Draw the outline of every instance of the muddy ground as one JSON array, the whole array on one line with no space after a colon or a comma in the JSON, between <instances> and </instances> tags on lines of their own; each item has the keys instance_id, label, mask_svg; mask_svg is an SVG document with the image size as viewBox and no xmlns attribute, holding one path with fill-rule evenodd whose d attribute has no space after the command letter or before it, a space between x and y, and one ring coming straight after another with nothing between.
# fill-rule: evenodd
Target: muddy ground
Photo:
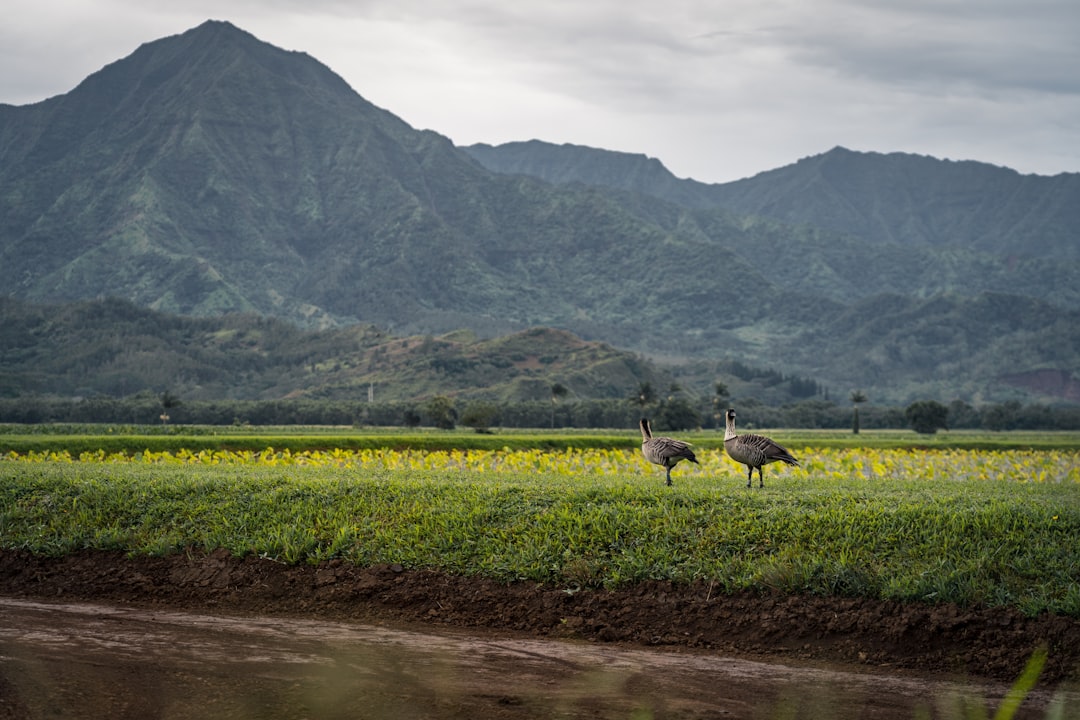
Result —
<instances>
[{"instance_id":1,"label":"muddy ground","mask_svg":"<svg viewBox=\"0 0 1080 720\"><path fill-rule=\"evenodd\" d=\"M930 686L959 682L998 692L1019 675L1031 653L1042 643L1050 648L1040 687L1048 693L1065 688L1071 702L1080 696L1080 620L1054 616L1027 618L1011 610L765 594L720 595L706 582L683 587L660 581L614 591L500 583L393 566L362 568L345 563L295 567L255 557L235 558L224 552L152 558L94 551L54 559L0 550L0 607L8 626L0 625L0 719L72 714L71 708L106 701L87 688L146 684L147 696L120 693L108 701L108 713L115 717L182 717L167 711L198 688L222 702L237 695L230 685L247 685L282 714L262 706L210 715L242 717L332 717L336 711L310 711L312 685L342 687L341 682L299 668L369 667L371 663L332 661L314 650L282 649L281 638L316 632L303 623L325 623L319 634L344 637L360 628L393 628L427 640L399 642L414 649L443 647L439 659L399 660L382 655L375 666L414 668L358 693L383 703L339 713L342 717L383 717L406 696L429 703L400 717L630 717L644 706L651 717L762 717L754 707L794 702L804 710L805 693L784 695L818 671L870 678L857 693L862 710L846 717L910 718ZM157 637L170 628L159 648L199 647L200 662L163 661L147 648L130 649L120 637ZM258 670L228 657L228 633L234 645L252 648L251 657L282 655L316 659ZM452 673L460 693L432 690L414 670L418 662L436 675ZM540 695L562 696L568 691L573 697L556 712L534 700ZM760 668L758 682L746 680L747 671L716 665L736 660ZM630 668L615 680L588 672L606 664ZM494 665L462 666L446 657L491 657ZM884 701L885 679L915 683L898 687L894 701ZM26 686L60 698L55 712ZM612 681L620 688L602 709L597 704ZM189 642L176 628L205 637L204 644ZM111 618L100 633L87 618ZM803 667L799 681L777 668ZM243 630L214 624L248 619ZM723 687L714 679L726 675L742 678ZM351 645L329 654L359 652ZM209 641L224 643L215 655Z\"/></svg>"}]
</instances>

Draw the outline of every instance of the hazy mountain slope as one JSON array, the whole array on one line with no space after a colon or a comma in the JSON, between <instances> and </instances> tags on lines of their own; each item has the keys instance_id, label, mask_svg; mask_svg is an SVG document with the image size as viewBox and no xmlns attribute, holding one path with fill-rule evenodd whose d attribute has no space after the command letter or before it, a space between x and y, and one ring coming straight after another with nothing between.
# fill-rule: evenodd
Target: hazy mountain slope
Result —
<instances>
[{"instance_id":1,"label":"hazy mountain slope","mask_svg":"<svg viewBox=\"0 0 1080 720\"><path fill-rule=\"evenodd\" d=\"M1026 257L1080 260L1080 244L1074 230L1080 222L1080 174L1070 173L1051 177L1022 175L1010 169L971 161L955 162L901 153L862 153L840 148L738 181L715 185L677 179L657 161L643 156L582 147L531 141L494 146L479 144L464 149L493 171L535 176L557 184L577 182L644 193L693 208L720 208L741 214L761 215L796 224L806 224L878 243L893 242L906 246L948 247L987 253L1000 257Z\"/></svg>"},{"instance_id":2,"label":"hazy mountain slope","mask_svg":"<svg viewBox=\"0 0 1080 720\"><path fill-rule=\"evenodd\" d=\"M849 378L848 388L880 388L890 385L906 387L907 397L962 397L979 401L1001 396L1003 386L1024 386L1026 373L1063 371L1067 378L1080 360L1080 311L1062 311L1040 301L1002 293L985 293L972 297L945 295L924 299L885 294L858 302L798 337L783 350L814 377ZM1053 395L1057 390L1048 387L1042 390ZM1058 397L1066 400L1063 387Z\"/></svg>"},{"instance_id":3,"label":"hazy mountain slope","mask_svg":"<svg viewBox=\"0 0 1080 720\"><path fill-rule=\"evenodd\" d=\"M840 235L811 226L792 227L781 222L767 219L743 219L737 224L745 229L738 244L739 255L750 260L757 258L759 267L773 283L790 291L846 303L884 293L896 293L920 299L945 292L970 297L987 292L1005 292L1030 297L1067 310L1080 309L1080 262L1061 259L1008 257L954 246L938 247L904 245L899 242L869 243L855 235ZM697 211L707 233L711 233L714 221L703 211ZM717 229L729 238L740 238L731 231Z\"/></svg>"},{"instance_id":4,"label":"hazy mountain slope","mask_svg":"<svg viewBox=\"0 0 1080 720\"><path fill-rule=\"evenodd\" d=\"M862 153L836 148L824 154L801 160L793 165L714 187L716 202L724 207L853 234L873 241L958 248L1006 257L1066 258L1072 261L1080 259L1080 244L1074 231L1080 220L1080 174L1063 174L1053 177L1023 175L1006 168L971 161L957 162L901 153Z\"/></svg>"}]
</instances>

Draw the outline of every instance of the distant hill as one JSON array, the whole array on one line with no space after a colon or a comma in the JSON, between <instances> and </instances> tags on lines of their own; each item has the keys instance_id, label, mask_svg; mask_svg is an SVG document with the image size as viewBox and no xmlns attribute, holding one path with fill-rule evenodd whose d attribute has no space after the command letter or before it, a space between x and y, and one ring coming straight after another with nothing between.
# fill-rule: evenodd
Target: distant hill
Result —
<instances>
[{"instance_id":1,"label":"distant hill","mask_svg":"<svg viewBox=\"0 0 1080 720\"><path fill-rule=\"evenodd\" d=\"M26 107L0 106L0 296L35 303L65 303L114 297L166 313L208 318L250 312L316 330L375 326L389 336L438 338L464 327L481 342L543 326L668 362L733 360L815 379L835 388L861 387L877 402L903 402L929 391L911 343L925 342L926 310L944 303L951 330L931 335L937 358L980 356L977 363L939 363L933 390L945 399L1044 397L1033 385L1004 380L1032 373L1072 375L1080 363L1080 348L1071 331L1080 302L1080 257L1073 229L1078 211L1076 175L1036 178L978 164L837 150L735 183L713 186L675 179L655 159L529 143L506 174L489 168L505 147L464 150L432 131L419 131L362 98L335 73L306 54L280 50L227 23L216 21L150 43L87 78L70 92ZM976 315L991 294L1006 296L993 320ZM351 393L352 374L337 385L306 379L327 392ZM266 394L308 390L284 380L266 387ZM444 346L424 343L420 354L436 357ZM855 362L876 347L884 348L872 363ZM912 311L876 315L894 302ZM547 173L525 172L541 164L549 156Z\"/></svg>"},{"instance_id":2,"label":"distant hill","mask_svg":"<svg viewBox=\"0 0 1080 720\"><path fill-rule=\"evenodd\" d=\"M203 319L170 315L113 299L58 305L34 305L0 298L0 398L32 394L65 396L128 395L145 390L168 391L187 400L300 398L366 400L371 386L378 401L420 400L437 394L504 401L549 400L553 383L564 386L572 399L628 398L643 382L661 386L670 382L669 375L640 356L550 328L536 328L485 341L466 331L437 336L395 337L368 325L355 325L324 330L302 330L289 323L252 314Z\"/></svg>"},{"instance_id":3,"label":"distant hill","mask_svg":"<svg viewBox=\"0 0 1080 720\"><path fill-rule=\"evenodd\" d=\"M976 402L992 400L995 388L1014 388L1038 398L1080 402L1080 387L1069 363L1080 343L1080 311L1063 311L1037 300L990 292L970 297L943 295L923 299L892 295L881 295L856 303L789 344L785 350L813 376L823 371L860 378L864 387L878 387L892 383L906 386L911 397L936 398L962 397Z\"/></svg>"},{"instance_id":4,"label":"distant hill","mask_svg":"<svg viewBox=\"0 0 1080 720\"><path fill-rule=\"evenodd\" d=\"M570 145L557 145L534 140L493 146L480 144L464 148L491 171L537 177L556 184L581 183L642 193L693 208L723 209L742 215L764 216L792 224L809 225L862 239L867 242L954 249L987 253L996 257L1080 260L1080 245L1074 229L1080 225L1080 173L1065 173L1052 177L1019 174L1014 170L972 161L956 162L902 153L861 153L840 147L746 179L722 184L708 184L676 178L657 160L637 155Z\"/></svg>"}]
</instances>

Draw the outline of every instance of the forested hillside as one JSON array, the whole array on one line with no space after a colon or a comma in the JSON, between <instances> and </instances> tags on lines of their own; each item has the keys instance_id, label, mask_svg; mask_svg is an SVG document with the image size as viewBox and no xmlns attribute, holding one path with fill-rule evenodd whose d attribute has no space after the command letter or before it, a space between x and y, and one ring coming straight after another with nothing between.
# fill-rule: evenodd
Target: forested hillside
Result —
<instances>
[{"instance_id":1,"label":"forested hillside","mask_svg":"<svg viewBox=\"0 0 1080 720\"><path fill-rule=\"evenodd\" d=\"M196 319L162 313L117 300L88 301L54 307L0 299L0 397L44 395L121 397L145 391L169 393L186 400L303 398L311 400L423 400L436 395L515 402L551 399L553 385L562 385L566 398L631 398L641 384L670 385L667 374L639 356L553 329L537 328L485 341L466 331L439 336L395 337L366 324L323 330L305 330L279 320L248 314Z\"/></svg>"},{"instance_id":2,"label":"forested hillside","mask_svg":"<svg viewBox=\"0 0 1080 720\"><path fill-rule=\"evenodd\" d=\"M556 180L495 172L436 132L415 130L390 112L374 106L312 56L274 47L227 23L211 21L178 35L150 42L90 76L70 92L29 106L0 108L0 296L39 304L115 298L174 315L209 318L244 312L330 332L362 344L375 335L434 338L416 351L433 362L452 352L438 338L465 328L481 341L545 326L666 363L738 361L836 388L864 388L881 402L903 403L929 393L976 402L1014 398L1067 401L1080 357L1075 328L1080 302L1080 259L1073 230L1079 205L1075 176L1032 178L986 166L836 150L738 183L709 187L673 179L658 161L568 149ZM171 374L191 386L250 387L245 376L206 371L206 354L225 350L179 334L180 354L137 378L119 370L109 393ZM262 393L354 393L359 376L339 377L295 354L266 378ZM6 382L9 389L42 387L31 373ZM122 349L152 356L155 349L125 342ZM1057 374L1061 383L1033 385L1029 379ZM607 392L603 383L589 376L592 394ZM502 377L485 367L475 377Z\"/></svg>"}]
</instances>

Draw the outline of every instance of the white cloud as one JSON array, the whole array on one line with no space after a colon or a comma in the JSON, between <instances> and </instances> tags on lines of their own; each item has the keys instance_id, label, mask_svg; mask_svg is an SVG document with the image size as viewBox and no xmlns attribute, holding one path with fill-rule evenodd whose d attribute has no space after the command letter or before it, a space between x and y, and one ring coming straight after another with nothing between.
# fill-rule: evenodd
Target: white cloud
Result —
<instances>
[{"instance_id":1,"label":"white cloud","mask_svg":"<svg viewBox=\"0 0 1080 720\"><path fill-rule=\"evenodd\" d=\"M269 43L310 54L344 77L358 93L417 127L435 130L462 144L537 138L647 154L661 159L675 174L715 182L751 175L839 145L864 150L913 152L957 159L975 159L1044 174L1080 170L1080 43L1080 5L1070 0L915 0L903 4L888 0L669 0L549 0L543 3L507 3L494 0L229 0L191 0L181 3L134 0L8 0L0 33L0 102L22 104L71 90L84 76L133 51L140 43L185 31L208 18L228 20Z\"/></svg>"}]
</instances>

